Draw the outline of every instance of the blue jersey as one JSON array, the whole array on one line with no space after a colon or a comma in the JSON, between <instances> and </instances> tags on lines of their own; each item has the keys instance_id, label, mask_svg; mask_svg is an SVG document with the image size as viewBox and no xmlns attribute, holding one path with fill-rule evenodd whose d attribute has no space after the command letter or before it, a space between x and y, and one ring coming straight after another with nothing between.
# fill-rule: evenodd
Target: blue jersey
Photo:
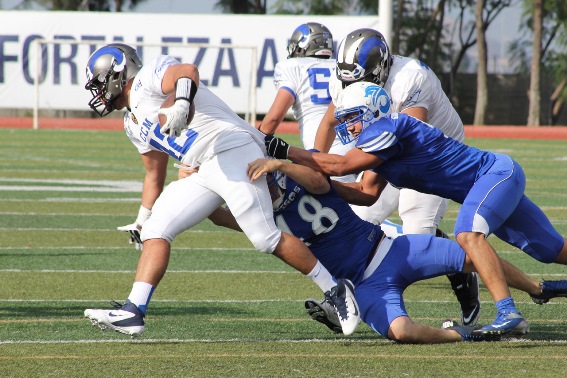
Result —
<instances>
[{"instance_id":1,"label":"blue jersey","mask_svg":"<svg viewBox=\"0 0 567 378\"><path fill-rule=\"evenodd\" d=\"M373 169L393 185L400 188L409 188L424 193L433 194L462 204L476 180L490 168L495 160L495 155L487 151L482 151L445 136L440 130L415 118L402 113L396 113L380 119L364 128L360 134L356 146L365 152L374 154L384 160L382 164Z\"/></svg>"},{"instance_id":2,"label":"blue jersey","mask_svg":"<svg viewBox=\"0 0 567 378\"><path fill-rule=\"evenodd\" d=\"M362 220L354 213L349 205L338 194L332 186L329 192L325 194L311 194L303 187L290 178L286 176L286 189L283 202L274 212L276 224L282 231L292 234L305 242L313 253L334 276L349 279L356 285L361 281L368 262L372 256L383 234L379 226Z\"/></svg>"}]
</instances>

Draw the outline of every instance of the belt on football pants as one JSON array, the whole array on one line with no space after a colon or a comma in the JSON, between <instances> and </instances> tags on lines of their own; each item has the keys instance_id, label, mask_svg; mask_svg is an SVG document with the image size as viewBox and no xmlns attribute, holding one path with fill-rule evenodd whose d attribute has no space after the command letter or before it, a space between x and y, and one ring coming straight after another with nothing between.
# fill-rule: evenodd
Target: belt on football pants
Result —
<instances>
[{"instance_id":1,"label":"belt on football pants","mask_svg":"<svg viewBox=\"0 0 567 378\"><path fill-rule=\"evenodd\" d=\"M384 235L383 236L374 252L374 255L370 261L364 272L362 280L363 281L372 275L379 266L389 251L391 246L393 242L393 239Z\"/></svg>"}]
</instances>

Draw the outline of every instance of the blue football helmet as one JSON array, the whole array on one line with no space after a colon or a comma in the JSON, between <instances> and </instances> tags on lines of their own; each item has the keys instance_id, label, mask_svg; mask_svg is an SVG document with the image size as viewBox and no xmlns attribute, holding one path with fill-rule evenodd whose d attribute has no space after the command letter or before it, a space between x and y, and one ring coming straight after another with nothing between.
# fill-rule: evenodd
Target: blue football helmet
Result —
<instances>
[{"instance_id":1,"label":"blue football helmet","mask_svg":"<svg viewBox=\"0 0 567 378\"><path fill-rule=\"evenodd\" d=\"M335 117L340 123L335 128L335 132L343 144L347 144L357 139L355 136L348 131L349 127L361 121L363 129L373 122L389 114L391 106L391 101L389 96L383 88L373 83L367 82L356 82L343 89L338 98L335 113Z\"/></svg>"},{"instance_id":2,"label":"blue football helmet","mask_svg":"<svg viewBox=\"0 0 567 378\"><path fill-rule=\"evenodd\" d=\"M337 77L343 82L343 88L354 82L363 81L373 82L383 87L388 78L392 60L388 45L383 35L378 31L371 29L358 29L348 34L339 45L337 56L337 67L336 71Z\"/></svg>"},{"instance_id":3,"label":"blue football helmet","mask_svg":"<svg viewBox=\"0 0 567 378\"><path fill-rule=\"evenodd\" d=\"M288 52L288 58L305 57L330 58L333 52L333 42L332 35L328 28L321 24L310 22L297 27L292 34L287 48Z\"/></svg>"},{"instance_id":4,"label":"blue football helmet","mask_svg":"<svg viewBox=\"0 0 567 378\"><path fill-rule=\"evenodd\" d=\"M135 49L127 45L119 43L113 43L100 48L91 55L88 61L86 69L87 81L85 88L90 91L93 97L88 104L94 111L102 117L115 110L114 102L121 93L127 82L137 74L142 66L142 62L137 54Z\"/></svg>"}]
</instances>

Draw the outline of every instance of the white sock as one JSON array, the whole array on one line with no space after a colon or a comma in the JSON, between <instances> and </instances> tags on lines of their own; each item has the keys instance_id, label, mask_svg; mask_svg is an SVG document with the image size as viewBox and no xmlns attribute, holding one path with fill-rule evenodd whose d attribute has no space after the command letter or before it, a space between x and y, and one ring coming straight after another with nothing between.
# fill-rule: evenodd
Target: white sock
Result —
<instances>
[{"instance_id":1,"label":"white sock","mask_svg":"<svg viewBox=\"0 0 567 378\"><path fill-rule=\"evenodd\" d=\"M131 292L128 299L132 303L137 306L142 313L145 314L150 300L152 295L155 288L151 284L143 282L134 282Z\"/></svg>"},{"instance_id":2,"label":"white sock","mask_svg":"<svg viewBox=\"0 0 567 378\"><path fill-rule=\"evenodd\" d=\"M316 265L313 269L307 276L311 278L313 282L317 284L324 293L331 290L335 285L336 287L336 282L334 278L322 264L318 260Z\"/></svg>"}]
</instances>

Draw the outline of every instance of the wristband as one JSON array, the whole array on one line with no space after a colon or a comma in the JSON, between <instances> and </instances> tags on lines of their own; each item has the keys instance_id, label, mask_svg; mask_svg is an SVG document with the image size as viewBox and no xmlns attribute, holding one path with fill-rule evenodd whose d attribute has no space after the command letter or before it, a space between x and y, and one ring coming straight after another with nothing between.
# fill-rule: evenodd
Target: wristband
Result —
<instances>
[{"instance_id":1,"label":"wristband","mask_svg":"<svg viewBox=\"0 0 567 378\"><path fill-rule=\"evenodd\" d=\"M138 215L135 222L137 225L142 226L145 222L151 215L151 209L148 209L141 205L139 210Z\"/></svg>"},{"instance_id":2,"label":"wristband","mask_svg":"<svg viewBox=\"0 0 567 378\"><path fill-rule=\"evenodd\" d=\"M185 100L192 103L197 90L197 85L190 78L186 77L181 77L176 81L175 86L175 100Z\"/></svg>"}]
</instances>

